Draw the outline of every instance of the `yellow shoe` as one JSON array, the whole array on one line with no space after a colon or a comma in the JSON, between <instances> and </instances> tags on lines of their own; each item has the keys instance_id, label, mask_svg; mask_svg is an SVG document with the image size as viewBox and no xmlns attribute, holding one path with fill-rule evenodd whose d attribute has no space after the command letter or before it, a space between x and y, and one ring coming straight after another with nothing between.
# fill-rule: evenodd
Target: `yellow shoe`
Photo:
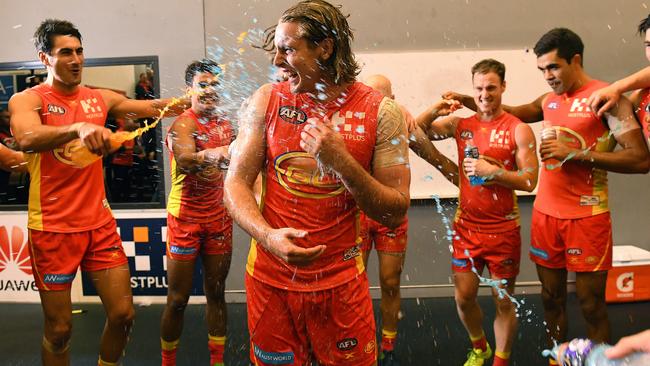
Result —
<instances>
[{"instance_id":1,"label":"yellow shoe","mask_svg":"<svg viewBox=\"0 0 650 366\"><path fill-rule=\"evenodd\" d=\"M492 357L492 351L490 345L486 344L487 347L485 351L478 349L474 349L469 352L467 356L467 360L464 364L464 366L482 366L484 363L484 361Z\"/></svg>"}]
</instances>

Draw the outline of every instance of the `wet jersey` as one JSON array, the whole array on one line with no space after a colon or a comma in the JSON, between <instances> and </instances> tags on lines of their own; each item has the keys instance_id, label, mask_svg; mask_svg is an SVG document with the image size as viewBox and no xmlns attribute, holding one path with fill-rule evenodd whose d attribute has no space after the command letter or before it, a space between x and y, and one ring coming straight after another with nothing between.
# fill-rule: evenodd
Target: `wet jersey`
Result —
<instances>
[{"instance_id":1,"label":"wet jersey","mask_svg":"<svg viewBox=\"0 0 650 366\"><path fill-rule=\"evenodd\" d=\"M642 89L640 96L640 102L638 108L636 112L638 119L641 123L643 133L645 140L650 148L650 89Z\"/></svg>"},{"instance_id":2,"label":"wet jersey","mask_svg":"<svg viewBox=\"0 0 650 366\"><path fill-rule=\"evenodd\" d=\"M608 193L607 174L605 170L592 167L573 160L569 159L560 166L558 162L553 160L542 162L542 168L540 174L538 193L533 206L541 212L552 217L563 219L572 219L586 217L608 212ZM596 90L603 88L607 83L593 79L574 92L560 95L550 93L546 99L543 106L544 119L550 123L557 131L557 138L571 147L584 151L612 151L616 143L605 121L598 118L592 111L587 102L590 95Z\"/></svg>"},{"instance_id":3,"label":"wet jersey","mask_svg":"<svg viewBox=\"0 0 650 366\"><path fill-rule=\"evenodd\" d=\"M223 202L223 193L224 173L215 166L211 166L193 174L186 174L177 165L172 149L173 143L171 136L168 132L166 143L170 153L171 175L172 186L168 198L167 211L175 217L192 222L208 222L221 219L228 215ZM211 148L227 146L232 142L233 132L229 121L219 117L208 120L199 117L189 108L182 115L178 117L174 123L182 119L189 119L195 123L196 130L193 136L197 152Z\"/></svg>"},{"instance_id":4,"label":"wet jersey","mask_svg":"<svg viewBox=\"0 0 650 366\"><path fill-rule=\"evenodd\" d=\"M455 224L470 230L491 233L509 231L519 226L519 211L514 190L495 183L488 180L481 185L471 186L465 171L461 167L460 181L459 204L455 218ZM464 149L469 145L477 147L481 158L506 170L512 171L517 170L516 161L516 155L517 147L515 139L515 129L521 122L518 118L508 113L504 112L493 121L480 121L477 115L462 119L458 123L454 137L457 143L458 155L458 166L463 167Z\"/></svg>"},{"instance_id":5,"label":"wet jersey","mask_svg":"<svg viewBox=\"0 0 650 366\"><path fill-rule=\"evenodd\" d=\"M266 163L261 204L263 217L274 228L291 227L309 232L305 238L295 239L296 245L307 248L322 244L327 246L325 252L313 262L305 266L290 265L269 252L253 240L249 254L247 266L248 273L258 280L275 287L298 291L316 291L335 287L351 280L364 271L360 247L360 233L359 210L352 196L338 178L329 172L321 170L316 161L300 147L300 134L308 118L327 116L342 136L348 151L366 171L370 171L376 141L379 108L383 98L381 94L358 82L354 83L340 98L325 104L315 103L306 94L291 94L288 81L274 85L266 110Z\"/></svg>"},{"instance_id":6,"label":"wet jersey","mask_svg":"<svg viewBox=\"0 0 650 366\"><path fill-rule=\"evenodd\" d=\"M70 150L71 142L48 151L25 153L30 176L28 215L28 227L35 230L64 233L86 231L101 227L113 219L111 211L105 196L102 166L102 160L100 159L84 168L75 167L70 159ZM40 112L41 124L51 126L66 126L78 122L84 122L104 126L107 115L107 107L99 91L84 87L78 87L76 92L68 95L60 94L47 84L42 84L25 91L40 95L42 106Z\"/></svg>"}]
</instances>

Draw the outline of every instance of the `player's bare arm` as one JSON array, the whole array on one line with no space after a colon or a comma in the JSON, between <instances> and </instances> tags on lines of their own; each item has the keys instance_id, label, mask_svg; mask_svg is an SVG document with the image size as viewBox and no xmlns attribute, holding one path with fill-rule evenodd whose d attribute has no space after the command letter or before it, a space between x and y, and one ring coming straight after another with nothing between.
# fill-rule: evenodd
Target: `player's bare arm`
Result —
<instances>
[{"instance_id":1,"label":"player's bare arm","mask_svg":"<svg viewBox=\"0 0 650 366\"><path fill-rule=\"evenodd\" d=\"M458 101L452 100L442 99L429 107L416 118L417 125L430 136L430 139L437 140L453 136L453 130L454 126L447 123L447 118L445 123L436 123L434 127L434 122L438 117L447 116L463 106Z\"/></svg>"},{"instance_id":2,"label":"player's bare arm","mask_svg":"<svg viewBox=\"0 0 650 366\"><path fill-rule=\"evenodd\" d=\"M526 104L515 106L502 105L503 110L515 116L524 122L528 123L532 123L540 121L543 119L543 108L544 102L548 93L546 93L537 98L533 101ZM476 112L477 107L472 97L471 96L449 91L443 94L443 98L446 99L459 101L464 106Z\"/></svg>"},{"instance_id":3,"label":"player's bare arm","mask_svg":"<svg viewBox=\"0 0 650 366\"><path fill-rule=\"evenodd\" d=\"M185 110L190 107L190 100L187 98L182 99L176 103L172 103L173 98L164 99L140 100L130 99L118 93L105 89L98 89L102 96L111 116L118 118L129 118L134 119L152 117L158 117L163 109L169 105L168 109L165 113L166 117L179 115Z\"/></svg>"},{"instance_id":4,"label":"player's bare arm","mask_svg":"<svg viewBox=\"0 0 650 366\"><path fill-rule=\"evenodd\" d=\"M15 151L1 144L0 145L0 169L10 172L27 172L27 168L23 153L18 151Z\"/></svg>"},{"instance_id":5,"label":"player's bare arm","mask_svg":"<svg viewBox=\"0 0 650 366\"><path fill-rule=\"evenodd\" d=\"M622 94L629 91L650 87L650 66L628 76L592 93L588 100L588 103L593 111L600 117L607 111L614 107L619 101Z\"/></svg>"},{"instance_id":6,"label":"player's bare arm","mask_svg":"<svg viewBox=\"0 0 650 366\"><path fill-rule=\"evenodd\" d=\"M459 172L457 164L452 161L439 151L431 141L425 132L421 128L417 127L411 132L411 136L409 139L409 147L420 157L428 163L440 171L443 176L454 185L458 186L459 182Z\"/></svg>"},{"instance_id":7,"label":"player's bare arm","mask_svg":"<svg viewBox=\"0 0 650 366\"><path fill-rule=\"evenodd\" d=\"M378 115L378 141L375 150L372 175L361 166L347 150L342 137L334 128L330 122L311 118L301 134L301 147L313 156L324 167L334 172L352 194L360 208L371 218L390 228L396 227L402 222L410 203L409 192L410 172L407 167L408 161L408 145L403 115L395 102L385 97ZM388 156L389 163L378 165L374 163L379 159L383 159L382 155ZM391 132L382 133L382 125ZM384 145L385 149L377 147Z\"/></svg>"},{"instance_id":8,"label":"player's bare arm","mask_svg":"<svg viewBox=\"0 0 650 366\"><path fill-rule=\"evenodd\" d=\"M40 97L36 93L22 92L12 97L9 103L11 129L21 150L25 152L39 152L53 149L74 139L80 138L86 147L92 152L99 155L108 154L111 148L109 139L110 131L102 126L98 126L90 123L80 122L65 126L48 126L41 123L40 115L42 104Z\"/></svg>"},{"instance_id":9,"label":"player's bare arm","mask_svg":"<svg viewBox=\"0 0 650 366\"><path fill-rule=\"evenodd\" d=\"M198 172L208 167L215 167L221 162L229 158L228 150L228 146L224 146L197 151L195 141L193 137L197 130L195 122L191 118L181 117L175 121L170 128L171 145L175 160L180 168L185 172L194 173Z\"/></svg>"},{"instance_id":10,"label":"player's bare arm","mask_svg":"<svg viewBox=\"0 0 650 366\"><path fill-rule=\"evenodd\" d=\"M266 221L262 215L255 200L253 188L256 179L263 167L266 154L265 123L265 111L270 95L272 86L268 84L263 86L256 92L242 109L240 120L240 133L235 141L228 173L225 180L225 203L233 219L258 242L274 254L290 264L305 264L310 262L321 254L325 248L324 244L309 248L302 248L295 245L291 239L307 236L305 231L288 228L273 229Z\"/></svg>"}]
</instances>

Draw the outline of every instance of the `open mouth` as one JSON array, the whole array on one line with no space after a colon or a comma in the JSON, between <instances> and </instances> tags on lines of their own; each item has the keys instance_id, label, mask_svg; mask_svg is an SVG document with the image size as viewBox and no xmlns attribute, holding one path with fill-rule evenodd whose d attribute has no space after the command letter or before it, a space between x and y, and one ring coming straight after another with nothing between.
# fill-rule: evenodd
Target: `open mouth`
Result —
<instances>
[{"instance_id":1,"label":"open mouth","mask_svg":"<svg viewBox=\"0 0 650 366\"><path fill-rule=\"evenodd\" d=\"M199 97L199 101L204 104L212 104L217 103L218 99L218 96L214 95L204 95Z\"/></svg>"},{"instance_id":2,"label":"open mouth","mask_svg":"<svg viewBox=\"0 0 650 366\"><path fill-rule=\"evenodd\" d=\"M290 81L290 82L295 84L296 83L298 79L298 75L296 72L288 70L283 70L283 73L284 79Z\"/></svg>"}]
</instances>

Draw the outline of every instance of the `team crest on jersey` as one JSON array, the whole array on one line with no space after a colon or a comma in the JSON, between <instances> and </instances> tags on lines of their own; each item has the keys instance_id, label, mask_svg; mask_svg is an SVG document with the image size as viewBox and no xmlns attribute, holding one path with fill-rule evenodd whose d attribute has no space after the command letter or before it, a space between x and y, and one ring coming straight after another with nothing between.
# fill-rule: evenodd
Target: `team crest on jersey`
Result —
<instances>
[{"instance_id":1,"label":"team crest on jersey","mask_svg":"<svg viewBox=\"0 0 650 366\"><path fill-rule=\"evenodd\" d=\"M343 255L343 261L346 261L359 256L361 254L360 251L360 247L357 245L354 246L346 250Z\"/></svg>"},{"instance_id":2,"label":"team crest on jersey","mask_svg":"<svg viewBox=\"0 0 650 366\"><path fill-rule=\"evenodd\" d=\"M282 106L279 110L278 114L280 118L286 122L293 124L304 124L307 120L307 116L305 112L298 108L294 106Z\"/></svg>"},{"instance_id":3,"label":"team crest on jersey","mask_svg":"<svg viewBox=\"0 0 650 366\"><path fill-rule=\"evenodd\" d=\"M66 112L65 108L61 106L53 104L48 104L47 111L48 109L48 113L53 114L64 115Z\"/></svg>"},{"instance_id":4,"label":"team crest on jersey","mask_svg":"<svg viewBox=\"0 0 650 366\"><path fill-rule=\"evenodd\" d=\"M464 140L473 139L473 132L469 130L462 130L460 134L460 138Z\"/></svg>"},{"instance_id":5,"label":"team crest on jersey","mask_svg":"<svg viewBox=\"0 0 650 366\"><path fill-rule=\"evenodd\" d=\"M559 108L559 103L557 102L550 102L547 106L547 108L551 110L555 110Z\"/></svg>"}]
</instances>

